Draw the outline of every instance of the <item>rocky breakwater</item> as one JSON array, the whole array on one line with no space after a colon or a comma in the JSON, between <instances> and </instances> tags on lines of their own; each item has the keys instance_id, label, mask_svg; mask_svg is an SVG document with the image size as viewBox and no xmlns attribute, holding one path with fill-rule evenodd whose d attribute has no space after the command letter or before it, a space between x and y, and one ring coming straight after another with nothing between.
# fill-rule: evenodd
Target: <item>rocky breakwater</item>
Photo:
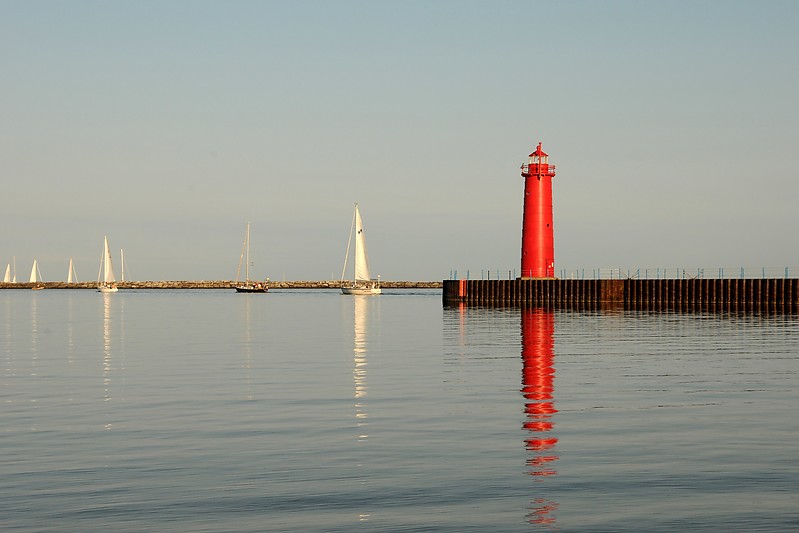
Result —
<instances>
[{"instance_id":1,"label":"rocky breakwater","mask_svg":"<svg viewBox=\"0 0 799 533\"><path fill-rule=\"evenodd\" d=\"M337 289L341 288L343 284L347 285L351 282L345 281L342 285L342 282L337 280L307 281L270 281L268 285L270 289ZM381 287L385 289L441 289L443 283L439 281L381 281Z\"/></svg>"}]
</instances>

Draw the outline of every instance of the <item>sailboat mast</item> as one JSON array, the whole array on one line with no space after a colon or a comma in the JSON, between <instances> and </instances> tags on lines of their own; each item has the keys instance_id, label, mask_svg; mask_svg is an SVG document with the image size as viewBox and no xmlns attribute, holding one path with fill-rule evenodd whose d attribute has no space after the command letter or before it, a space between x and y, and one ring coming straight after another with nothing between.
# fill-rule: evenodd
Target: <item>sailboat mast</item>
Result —
<instances>
[{"instance_id":1,"label":"sailboat mast","mask_svg":"<svg viewBox=\"0 0 799 533\"><path fill-rule=\"evenodd\" d=\"M357 281L359 272L359 262L361 250L360 249L360 241L361 221L357 203L355 205L355 237L354 250L353 275L353 279Z\"/></svg>"},{"instance_id":2,"label":"sailboat mast","mask_svg":"<svg viewBox=\"0 0 799 533\"><path fill-rule=\"evenodd\" d=\"M123 283L125 279L124 270L125 267L124 262L124 252L121 248L120 250L120 254L121 260L120 258L121 264L121 281L123 281Z\"/></svg>"},{"instance_id":3,"label":"sailboat mast","mask_svg":"<svg viewBox=\"0 0 799 533\"><path fill-rule=\"evenodd\" d=\"M341 281L343 282L344 280L348 258L351 246L352 238L354 231L356 214L357 210L357 203L356 203L350 230L346 249L344 265L342 271Z\"/></svg>"},{"instance_id":4,"label":"sailboat mast","mask_svg":"<svg viewBox=\"0 0 799 533\"><path fill-rule=\"evenodd\" d=\"M108 280L109 267L110 255L110 251L107 240L107 236L104 239L104 260L103 267L104 265L103 275L103 279L106 283Z\"/></svg>"},{"instance_id":5,"label":"sailboat mast","mask_svg":"<svg viewBox=\"0 0 799 533\"><path fill-rule=\"evenodd\" d=\"M100 282L104 280L102 279L103 273L103 267L105 260L105 249L102 255L99 262L98 275L97 280L99 284Z\"/></svg>"},{"instance_id":6,"label":"sailboat mast","mask_svg":"<svg viewBox=\"0 0 799 533\"><path fill-rule=\"evenodd\" d=\"M246 248L246 261L245 272L246 280L248 283L250 279L249 274L249 267L250 261L249 257L250 251L250 225L249 221L247 225L246 241L247 245Z\"/></svg>"}]
</instances>

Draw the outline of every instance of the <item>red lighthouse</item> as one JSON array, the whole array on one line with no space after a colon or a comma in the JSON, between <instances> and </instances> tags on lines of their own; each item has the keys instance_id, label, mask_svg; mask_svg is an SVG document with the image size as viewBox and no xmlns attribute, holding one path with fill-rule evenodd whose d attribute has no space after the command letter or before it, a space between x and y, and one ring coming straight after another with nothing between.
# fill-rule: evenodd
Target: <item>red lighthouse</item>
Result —
<instances>
[{"instance_id":1,"label":"red lighthouse","mask_svg":"<svg viewBox=\"0 0 799 533\"><path fill-rule=\"evenodd\" d=\"M554 278L554 243L553 220L552 179L555 175L555 165L548 165L548 155L543 152L540 141L535 151L529 155L528 163L521 166L521 174L525 179L525 189L522 232L521 267L521 278Z\"/></svg>"}]
</instances>

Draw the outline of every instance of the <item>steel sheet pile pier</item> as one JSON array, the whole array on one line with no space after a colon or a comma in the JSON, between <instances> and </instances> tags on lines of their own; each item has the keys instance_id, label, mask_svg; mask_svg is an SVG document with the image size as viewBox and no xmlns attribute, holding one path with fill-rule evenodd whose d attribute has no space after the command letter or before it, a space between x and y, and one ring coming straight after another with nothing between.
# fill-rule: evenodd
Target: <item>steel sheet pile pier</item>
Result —
<instances>
[{"instance_id":1,"label":"steel sheet pile pier","mask_svg":"<svg viewBox=\"0 0 799 533\"><path fill-rule=\"evenodd\" d=\"M444 305L534 307L585 310L613 308L629 310L658 311L717 311L799 313L799 279L792 278L780 279L762 279L720 279L594 280L527 279L505 280L444 280L442 295Z\"/></svg>"}]
</instances>

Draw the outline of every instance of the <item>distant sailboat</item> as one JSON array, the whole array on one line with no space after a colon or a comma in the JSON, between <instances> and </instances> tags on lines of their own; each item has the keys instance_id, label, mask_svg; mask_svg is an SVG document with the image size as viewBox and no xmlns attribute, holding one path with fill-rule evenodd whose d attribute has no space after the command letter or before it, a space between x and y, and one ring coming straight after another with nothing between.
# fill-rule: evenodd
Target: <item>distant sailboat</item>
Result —
<instances>
[{"instance_id":1,"label":"distant sailboat","mask_svg":"<svg viewBox=\"0 0 799 533\"><path fill-rule=\"evenodd\" d=\"M121 282L125 282L125 269L124 256L124 252L121 248L120 250L120 254L121 270Z\"/></svg>"},{"instance_id":2,"label":"distant sailboat","mask_svg":"<svg viewBox=\"0 0 799 533\"><path fill-rule=\"evenodd\" d=\"M249 266L250 264L249 254L250 250L250 225L248 222L247 226L246 235L237 271L236 281L238 282L241 268L241 262L246 261L245 272L245 282L237 284L236 289L237 292L246 293L266 293L268 290L267 284L263 282L255 281L250 280Z\"/></svg>"},{"instance_id":3,"label":"distant sailboat","mask_svg":"<svg viewBox=\"0 0 799 533\"><path fill-rule=\"evenodd\" d=\"M76 274L73 263L73 259L71 258L70 257L69 264L69 268L68 272L67 283L77 283L78 280Z\"/></svg>"},{"instance_id":4,"label":"distant sailboat","mask_svg":"<svg viewBox=\"0 0 799 533\"><path fill-rule=\"evenodd\" d=\"M35 284L32 288L34 290L39 290L44 289L44 286L41 284L42 280L41 274L38 267L38 263L36 259L34 259L31 271L29 282Z\"/></svg>"},{"instance_id":5,"label":"distant sailboat","mask_svg":"<svg viewBox=\"0 0 799 533\"><path fill-rule=\"evenodd\" d=\"M379 275L376 281L371 279L369 269L364 229L357 202L356 202L345 258L344 267L342 271L342 284L341 289L343 294L362 294L366 295L381 294ZM354 251L354 275L351 284L347 286L344 285L344 278L348 260L349 253L352 241L353 232L355 236Z\"/></svg>"},{"instance_id":6,"label":"distant sailboat","mask_svg":"<svg viewBox=\"0 0 799 533\"><path fill-rule=\"evenodd\" d=\"M100 270L98 274L98 291L104 293L117 292L118 290L114 273L111 255L106 235L104 239L104 250L100 265Z\"/></svg>"},{"instance_id":7,"label":"distant sailboat","mask_svg":"<svg viewBox=\"0 0 799 533\"><path fill-rule=\"evenodd\" d=\"M7 283L11 282L11 264L9 263L6 268L3 282Z\"/></svg>"}]
</instances>

